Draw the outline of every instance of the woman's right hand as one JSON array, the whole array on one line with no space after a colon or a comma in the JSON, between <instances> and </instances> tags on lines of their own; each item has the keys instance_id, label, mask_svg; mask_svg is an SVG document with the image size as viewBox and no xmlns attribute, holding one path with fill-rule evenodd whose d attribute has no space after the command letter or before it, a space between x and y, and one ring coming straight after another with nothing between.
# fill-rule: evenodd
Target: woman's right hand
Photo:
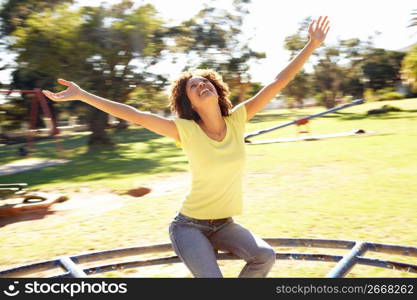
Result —
<instances>
[{"instance_id":1,"label":"woman's right hand","mask_svg":"<svg viewBox=\"0 0 417 300\"><path fill-rule=\"evenodd\" d=\"M73 82L67 81L63 79L58 79L58 83L68 87L67 89L58 93L53 93L47 90L42 90L42 93L50 99L54 101L64 101L77 100L81 100L82 95L83 91L78 85Z\"/></svg>"}]
</instances>

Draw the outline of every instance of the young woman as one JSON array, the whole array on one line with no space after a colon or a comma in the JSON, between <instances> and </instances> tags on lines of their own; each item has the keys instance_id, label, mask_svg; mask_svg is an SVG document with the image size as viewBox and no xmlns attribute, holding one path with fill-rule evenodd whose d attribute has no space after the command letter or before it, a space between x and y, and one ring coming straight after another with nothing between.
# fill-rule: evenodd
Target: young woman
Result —
<instances>
[{"instance_id":1,"label":"young woman","mask_svg":"<svg viewBox=\"0 0 417 300\"><path fill-rule=\"evenodd\" d=\"M311 22L308 29L309 41L296 57L277 75L275 79L252 98L233 108L228 99L228 87L216 72L209 70L200 70L184 73L173 83L170 108L178 116L174 120L166 119L150 113L142 112L130 106L108 100L86 92L74 83L61 79L57 81L69 88L59 93L43 91L46 96L55 101L80 100L117 117L142 126L161 135L175 139L185 152L189 162L192 178L191 190L184 199L180 212L176 215L169 228L170 236L174 250L195 277L223 277L215 256L217 250L230 252L245 260L246 264L238 277L266 277L275 262L276 252L264 241L233 221L232 217L242 212L242 183L245 155L244 134L245 124L285 87L295 76L315 49L324 41L330 27L327 18L320 17L317 21Z\"/></svg>"}]
</instances>

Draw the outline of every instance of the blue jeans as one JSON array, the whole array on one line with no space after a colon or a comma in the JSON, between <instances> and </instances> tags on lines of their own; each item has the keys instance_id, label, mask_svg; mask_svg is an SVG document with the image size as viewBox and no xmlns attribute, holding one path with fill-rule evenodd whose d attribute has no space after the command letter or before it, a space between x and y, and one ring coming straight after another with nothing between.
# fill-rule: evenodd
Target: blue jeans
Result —
<instances>
[{"instance_id":1,"label":"blue jeans","mask_svg":"<svg viewBox=\"0 0 417 300\"><path fill-rule=\"evenodd\" d=\"M226 252L230 252L245 260L246 264L240 273L238 277L266 277L275 262L276 254L273 248L261 239L255 236L242 226L234 222L232 218L212 220L202 220L191 218L180 213L179 212L170 225L169 230L170 237L174 251L190 270L194 277L205 278L221 278L222 274L217 262L216 255L216 251L219 250Z\"/></svg>"}]
</instances>

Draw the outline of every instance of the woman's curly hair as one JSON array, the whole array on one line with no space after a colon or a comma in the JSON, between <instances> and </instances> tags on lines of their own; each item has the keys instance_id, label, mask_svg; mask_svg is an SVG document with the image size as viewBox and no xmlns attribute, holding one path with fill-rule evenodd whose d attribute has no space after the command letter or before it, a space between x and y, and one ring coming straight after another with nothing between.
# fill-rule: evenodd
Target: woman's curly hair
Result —
<instances>
[{"instance_id":1,"label":"woman's curly hair","mask_svg":"<svg viewBox=\"0 0 417 300\"><path fill-rule=\"evenodd\" d=\"M231 113L232 104L228 98L230 93L227 84L222 79L221 75L215 71L210 69L199 69L195 70L190 70L182 73L178 79L174 81L171 87L170 102L169 106L172 112L174 112L180 118L197 121L201 119L197 112L192 109L191 103L186 93L186 84L188 80L194 76L200 76L209 80L215 87L219 97L219 104L222 116L229 116Z\"/></svg>"}]
</instances>

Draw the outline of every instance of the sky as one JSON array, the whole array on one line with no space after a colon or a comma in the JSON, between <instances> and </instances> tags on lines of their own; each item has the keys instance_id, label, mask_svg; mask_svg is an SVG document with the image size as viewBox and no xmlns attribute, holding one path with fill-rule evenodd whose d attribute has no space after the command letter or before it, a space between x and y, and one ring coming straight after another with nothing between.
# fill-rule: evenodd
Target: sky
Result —
<instances>
[{"instance_id":1,"label":"sky","mask_svg":"<svg viewBox=\"0 0 417 300\"><path fill-rule=\"evenodd\" d=\"M399 0L393 1L381 0L377 1L371 0L350 0L346 1L324 0L292 0L288 1L272 0L252 0L245 26L248 33L252 38L250 45L254 50L265 52L267 57L259 63L251 66L251 73L253 81L258 81L264 84L273 79L288 63L289 53L283 49L285 37L295 33L299 29L299 24L305 17L310 16L316 19L321 15L329 17L331 28L326 39L326 44L335 44L340 39L358 38L365 40L370 36L374 36L376 31L381 32L374 40L374 46L392 50L398 50L417 42L417 27L406 28L410 23L412 9L417 9L417 0ZM220 5L227 8L231 1L225 0L212 1L196 0L192 1L182 0L171 1L159 0L150 1L165 18L177 21L191 17L206 3L213 5Z\"/></svg>"},{"instance_id":2,"label":"sky","mask_svg":"<svg viewBox=\"0 0 417 300\"><path fill-rule=\"evenodd\" d=\"M365 40L370 36L374 36L376 31L381 32L374 40L374 46L392 50L399 50L417 42L417 27L406 28L410 23L412 10L417 9L417 0L399 0L393 1L381 0L377 1L371 0L349 0L345 1L325 0L291 0L287 1L273 0L252 0L249 9L249 14L244 25L244 30L251 39L250 45L254 50L265 52L266 58L251 66L250 72L253 80L264 84L273 79L288 62L289 53L283 49L285 37L296 32L300 22L309 15L316 19L321 15L328 15L331 27L325 43L330 45L336 43L338 39L358 38ZM164 19L172 24L176 24L193 16L203 7L204 3L213 6L225 8L230 7L231 0L140 0L136 4L150 3L154 5ZM169 62L159 63L154 72L168 74L171 80L177 77L182 68L181 64L174 65ZM110 4L119 2L118 0L98 1L78 0L79 5L86 5L99 4L103 2ZM3 83L8 77L7 71L2 71L0 75L0 79Z\"/></svg>"}]
</instances>

